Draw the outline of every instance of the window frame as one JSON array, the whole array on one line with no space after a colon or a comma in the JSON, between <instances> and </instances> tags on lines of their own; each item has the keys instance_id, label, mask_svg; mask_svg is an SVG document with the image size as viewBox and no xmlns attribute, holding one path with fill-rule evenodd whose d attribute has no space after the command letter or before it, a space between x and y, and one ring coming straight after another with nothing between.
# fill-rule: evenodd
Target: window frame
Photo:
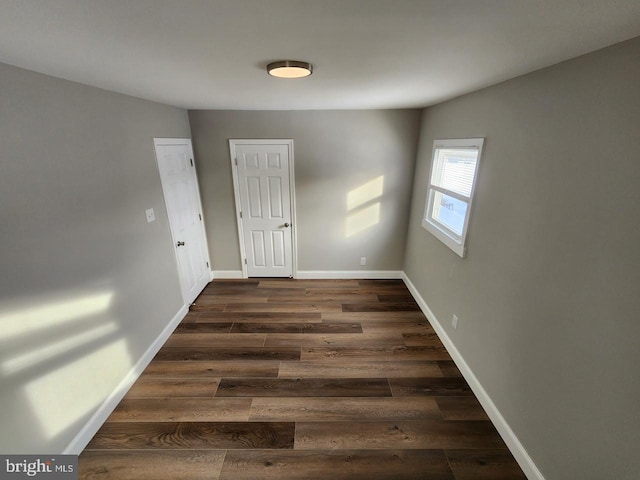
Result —
<instances>
[{"instance_id":1,"label":"window frame","mask_svg":"<svg viewBox=\"0 0 640 480\"><path fill-rule=\"evenodd\" d=\"M466 244L470 217L484 145L484 137L476 138L444 139L434 139L431 163L428 180L425 207L422 219L422 226L459 256L463 259L466 255ZM446 148L478 150L477 159L470 193L468 197L431 183L439 149L448 149ZM447 195L467 204L462 233L459 235L433 217L433 203L437 192Z\"/></svg>"}]
</instances>

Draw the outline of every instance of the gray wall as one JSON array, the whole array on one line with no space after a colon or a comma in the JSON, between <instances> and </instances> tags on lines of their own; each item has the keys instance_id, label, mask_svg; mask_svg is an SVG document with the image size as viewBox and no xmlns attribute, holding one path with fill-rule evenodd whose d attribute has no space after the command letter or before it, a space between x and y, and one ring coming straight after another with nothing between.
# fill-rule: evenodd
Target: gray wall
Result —
<instances>
[{"instance_id":1,"label":"gray wall","mask_svg":"<svg viewBox=\"0 0 640 480\"><path fill-rule=\"evenodd\" d=\"M189 111L212 262L214 270L241 270L228 139L234 138L292 138L294 142L298 240L298 270L402 270L410 198L411 178L414 166L420 118L420 110L373 110L367 111ZM347 193L379 177L383 177L383 195L349 211L347 207ZM380 202L380 222L347 237L346 226L350 216L369 208ZM361 267L358 262L363 255L368 258L367 267Z\"/></svg>"},{"instance_id":2,"label":"gray wall","mask_svg":"<svg viewBox=\"0 0 640 480\"><path fill-rule=\"evenodd\" d=\"M640 463L637 451L640 440L640 384L638 375L640 344L640 42L638 38L427 109L423 117L404 269L547 479L637 479ZM461 259L421 227L433 139L486 136L485 151L479 173L476 198L469 231L467 259ZM450 321L453 312L460 317L457 330L451 330Z\"/></svg>"},{"instance_id":3,"label":"gray wall","mask_svg":"<svg viewBox=\"0 0 640 480\"><path fill-rule=\"evenodd\" d=\"M0 426L0 449L3 453L62 452L102 401L111 393L183 304L152 140L154 136L190 137L187 111L119 95L0 64L0 245ZM158 220L148 225L144 210L153 207Z\"/></svg>"}]
</instances>

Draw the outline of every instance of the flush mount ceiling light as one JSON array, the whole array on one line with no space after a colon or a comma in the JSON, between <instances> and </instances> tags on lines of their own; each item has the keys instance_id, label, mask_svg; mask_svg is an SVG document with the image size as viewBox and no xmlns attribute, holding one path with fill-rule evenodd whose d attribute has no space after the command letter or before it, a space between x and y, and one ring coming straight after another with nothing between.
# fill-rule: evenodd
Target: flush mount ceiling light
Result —
<instances>
[{"instance_id":1,"label":"flush mount ceiling light","mask_svg":"<svg viewBox=\"0 0 640 480\"><path fill-rule=\"evenodd\" d=\"M271 63L267 65L267 72L272 76L280 78L302 78L311 75L313 70L311 64L307 62L288 60L284 60Z\"/></svg>"}]
</instances>

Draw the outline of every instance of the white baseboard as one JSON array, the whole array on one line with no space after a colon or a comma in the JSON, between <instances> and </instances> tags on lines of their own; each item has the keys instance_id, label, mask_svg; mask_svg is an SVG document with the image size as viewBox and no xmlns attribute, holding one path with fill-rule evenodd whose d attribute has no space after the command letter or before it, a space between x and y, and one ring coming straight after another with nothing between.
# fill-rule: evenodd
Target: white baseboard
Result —
<instances>
[{"instance_id":1,"label":"white baseboard","mask_svg":"<svg viewBox=\"0 0 640 480\"><path fill-rule=\"evenodd\" d=\"M402 279L403 271L374 271L356 270L354 271L298 271L295 278L300 279ZM242 270L217 270L212 272L213 279L244 279Z\"/></svg>"},{"instance_id":2,"label":"white baseboard","mask_svg":"<svg viewBox=\"0 0 640 480\"><path fill-rule=\"evenodd\" d=\"M403 271L373 271L357 270L355 271L298 271L296 278L299 279L403 279Z\"/></svg>"},{"instance_id":3,"label":"white baseboard","mask_svg":"<svg viewBox=\"0 0 640 480\"><path fill-rule=\"evenodd\" d=\"M431 324L462 374L488 415L509 449L529 480L545 480L543 476L523 446L473 372L451 340L440 322L436 317L411 281L403 271L402 277L407 287Z\"/></svg>"},{"instance_id":4,"label":"white baseboard","mask_svg":"<svg viewBox=\"0 0 640 480\"><path fill-rule=\"evenodd\" d=\"M212 274L213 279L243 279L243 274L242 270L214 270Z\"/></svg>"},{"instance_id":5,"label":"white baseboard","mask_svg":"<svg viewBox=\"0 0 640 480\"><path fill-rule=\"evenodd\" d=\"M156 339L149 347L124 378L101 405L63 452L62 454L79 455L123 398L175 329L178 324L182 321L188 312L188 307L184 304L167 325Z\"/></svg>"}]
</instances>

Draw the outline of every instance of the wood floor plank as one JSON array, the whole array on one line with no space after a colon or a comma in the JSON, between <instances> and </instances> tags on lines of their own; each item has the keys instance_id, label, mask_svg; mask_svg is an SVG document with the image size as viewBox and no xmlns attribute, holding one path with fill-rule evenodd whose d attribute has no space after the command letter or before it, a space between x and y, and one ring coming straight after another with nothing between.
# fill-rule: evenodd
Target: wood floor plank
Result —
<instances>
[{"instance_id":1,"label":"wood floor plank","mask_svg":"<svg viewBox=\"0 0 640 480\"><path fill-rule=\"evenodd\" d=\"M248 347L244 348L238 347L223 348L219 347L163 347L157 354L154 360L159 361L189 361L224 360L228 361L237 360L258 360L262 361L277 360L283 361L290 360L298 360L300 357L300 349L289 347Z\"/></svg>"},{"instance_id":2,"label":"wood floor plank","mask_svg":"<svg viewBox=\"0 0 640 480\"><path fill-rule=\"evenodd\" d=\"M360 286L390 286L407 287L402 279L362 279L357 281Z\"/></svg>"},{"instance_id":3,"label":"wood floor plank","mask_svg":"<svg viewBox=\"0 0 640 480\"><path fill-rule=\"evenodd\" d=\"M309 288L331 288L342 287L353 288L359 286L359 280L341 279L324 279L308 280L272 279L270 280L263 280L259 282L259 288L296 288L304 289Z\"/></svg>"},{"instance_id":4,"label":"wood floor plank","mask_svg":"<svg viewBox=\"0 0 640 480\"><path fill-rule=\"evenodd\" d=\"M436 401L442 414L443 419L448 420L489 420L488 416L475 396L470 395L468 396L454 396L436 397Z\"/></svg>"},{"instance_id":5,"label":"wood floor plank","mask_svg":"<svg viewBox=\"0 0 640 480\"><path fill-rule=\"evenodd\" d=\"M209 450L232 449L291 449L293 445L295 427L294 423L280 422L133 422L129 423L106 423L96 434L87 447L87 450L118 449L191 449Z\"/></svg>"},{"instance_id":6,"label":"wood floor plank","mask_svg":"<svg viewBox=\"0 0 640 480\"><path fill-rule=\"evenodd\" d=\"M127 399L122 401L107 420L109 422L194 422L198 421L211 422L217 422L248 421L251 407L251 399L207 398L172 398L163 398Z\"/></svg>"},{"instance_id":7,"label":"wood floor plank","mask_svg":"<svg viewBox=\"0 0 640 480\"><path fill-rule=\"evenodd\" d=\"M322 312L321 317L323 322L369 322L382 322L380 323L411 321L417 320L426 322L426 318L421 311L416 311L388 312L385 311L381 312Z\"/></svg>"},{"instance_id":8,"label":"wood floor plank","mask_svg":"<svg viewBox=\"0 0 640 480\"><path fill-rule=\"evenodd\" d=\"M229 451L226 456L220 476L220 480L305 480L316 479L339 480L454 480L446 458L441 450L323 450L298 451L294 450L254 450L249 452Z\"/></svg>"},{"instance_id":9,"label":"wood floor plank","mask_svg":"<svg viewBox=\"0 0 640 480\"><path fill-rule=\"evenodd\" d=\"M200 314L199 312L195 312L189 311L182 321L181 324L191 323L196 321Z\"/></svg>"},{"instance_id":10,"label":"wood floor plank","mask_svg":"<svg viewBox=\"0 0 640 480\"><path fill-rule=\"evenodd\" d=\"M153 360L149 365L144 372L142 378L157 377L184 377L199 376L204 378L209 377L219 378L220 377L277 377L279 369L280 360L262 361L249 360L213 361L157 361Z\"/></svg>"},{"instance_id":11,"label":"wood floor plank","mask_svg":"<svg viewBox=\"0 0 640 480\"><path fill-rule=\"evenodd\" d=\"M206 291L220 287L229 287L240 288L244 287L249 289L258 287L260 280L256 279L216 279L210 283L205 287L204 291Z\"/></svg>"},{"instance_id":12,"label":"wood floor plank","mask_svg":"<svg viewBox=\"0 0 640 480\"><path fill-rule=\"evenodd\" d=\"M326 335L308 334L298 334L291 333L287 334L267 334L264 346L277 346L308 347L321 346L354 347L389 346L404 346L405 342L401 335L385 335L349 334L330 334Z\"/></svg>"},{"instance_id":13,"label":"wood floor plank","mask_svg":"<svg viewBox=\"0 0 640 480\"><path fill-rule=\"evenodd\" d=\"M398 378L388 379L394 396L472 396L473 393L469 386L463 378L453 377L436 377L432 378L425 377L421 378Z\"/></svg>"},{"instance_id":14,"label":"wood floor plank","mask_svg":"<svg viewBox=\"0 0 640 480\"><path fill-rule=\"evenodd\" d=\"M292 303L305 303L328 302L340 303L363 302L378 302L378 296L373 294L367 295L356 295L334 294L333 295L317 293L313 295L306 295L302 296L298 295L286 296L279 296L269 297L269 302Z\"/></svg>"},{"instance_id":15,"label":"wood floor plank","mask_svg":"<svg viewBox=\"0 0 640 480\"><path fill-rule=\"evenodd\" d=\"M237 323L232 325L231 333L271 333L286 334L293 333L316 334L363 333L360 323L343 323L338 323Z\"/></svg>"},{"instance_id":16,"label":"wood floor plank","mask_svg":"<svg viewBox=\"0 0 640 480\"><path fill-rule=\"evenodd\" d=\"M210 286L202 291L199 296L203 297L205 296L228 295L257 295L259 292L257 288L257 285L253 286L249 286L235 285L231 286L225 285L219 285L211 286L211 283Z\"/></svg>"},{"instance_id":17,"label":"wood floor plank","mask_svg":"<svg viewBox=\"0 0 640 480\"><path fill-rule=\"evenodd\" d=\"M284 378L381 378L427 377L441 376L442 374L436 362L430 361L408 361L362 362L352 361L343 363L311 361L313 362L284 362L280 363L279 377Z\"/></svg>"},{"instance_id":18,"label":"wood floor plank","mask_svg":"<svg viewBox=\"0 0 640 480\"><path fill-rule=\"evenodd\" d=\"M280 378L276 379L268 378L263 379L255 378L223 378L216 393L216 397L390 397L391 393L388 382L384 379L360 378Z\"/></svg>"},{"instance_id":19,"label":"wood floor plank","mask_svg":"<svg viewBox=\"0 0 640 480\"><path fill-rule=\"evenodd\" d=\"M230 333L174 333L164 344L165 347L260 347L264 346L266 338L266 334L258 334L242 333L238 334Z\"/></svg>"},{"instance_id":20,"label":"wood floor plank","mask_svg":"<svg viewBox=\"0 0 640 480\"><path fill-rule=\"evenodd\" d=\"M455 476L455 480L527 480L527 478L509 451L505 450L446 450L445 452Z\"/></svg>"},{"instance_id":21,"label":"wood floor plank","mask_svg":"<svg viewBox=\"0 0 640 480\"><path fill-rule=\"evenodd\" d=\"M342 311L342 304L330 302L286 303L278 303L275 302L266 304L245 304L241 303L227 304L225 308L226 312L238 312L249 313L256 312L265 313L269 312L280 313L310 313L333 312L338 312Z\"/></svg>"},{"instance_id":22,"label":"wood floor plank","mask_svg":"<svg viewBox=\"0 0 640 480\"><path fill-rule=\"evenodd\" d=\"M396 294L401 294L403 295L408 293L407 287L391 286L375 286L371 286L348 288L345 287L341 288L307 288L304 295L311 296L318 294L323 295L370 295L387 294L391 295Z\"/></svg>"},{"instance_id":23,"label":"wood floor plank","mask_svg":"<svg viewBox=\"0 0 640 480\"><path fill-rule=\"evenodd\" d=\"M283 295L287 296L294 295L298 295L302 292L300 288L277 288L261 289L256 286L250 290L244 287L228 286L223 286L206 291L203 291L201 295L242 295L261 296L265 295L272 296L278 296Z\"/></svg>"},{"instance_id":24,"label":"wood floor plank","mask_svg":"<svg viewBox=\"0 0 640 480\"><path fill-rule=\"evenodd\" d=\"M264 312L220 312L218 313L202 314L194 321L197 323L232 322L233 324L244 323L255 323L259 324L268 323L318 323L322 322L321 312L310 313ZM358 322L349 322L353 324Z\"/></svg>"},{"instance_id":25,"label":"wood floor plank","mask_svg":"<svg viewBox=\"0 0 640 480\"><path fill-rule=\"evenodd\" d=\"M438 360L449 359L450 357L446 350L443 346L423 346L417 347L395 346L387 347L364 347L360 348L350 347L302 347L300 360L307 361L393 361L407 360L411 361Z\"/></svg>"},{"instance_id":26,"label":"wood floor plank","mask_svg":"<svg viewBox=\"0 0 640 480\"><path fill-rule=\"evenodd\" d=\"M256 303L259 304L267 303L270 298L266 295L259 296L257 295L200 295L195 301L193 305L200 307L212 305L235 303L250 304Z\"/></svg>"},{"instance_id":27,"label":"wood floor plank","mask_svg":"<svg viewBox=\"0 0 640 480\"><path fill-rule=\"evenodd\" d=\"M213 397L217 389L220 380L219 378L197 377L187 378L155 377L142 375L134 384L127 393L125 399L160 397Z\"/></svg>"},{"instance_id":28,"label":"wood floor plank","mask_svg":"<svg viewBox=\"0 0 640 480\"><path fill-rule=\"evenodd\" d=\"M405 303L416 303L413 297L407 290L406 293L400 292L392 294L382 293L377 294L377 301L385 303L398 303L396 302Z\"/></svg>"},{"instance_id":29,"label":"wood floor plank","mask_svg":"<svg viewBox=\"0 0 640 480\"><path fill-rule=\"evenodd\" d=\"M226 322L222 323L180 323L174 332L174 334L194 333L229 333L233 324L232 322Z\"/></svg>"},{"instance_id":30,"label":"wood floor plank","mask_svg":"<svg viewBox=\"0 0 640 480\"><path fill-rule=\"evenodd\" d=\"M434 331L425 331L427 332L418 333L414 332L410 333L403 333L404 344L408 346L442 346L442 342Z\"/></svg>"},{"instance_id":31,"label":"wood floor plank","mask_svg":"<svg viewBox=\"0 0 640 480\"><path fill-rule=\"evenodd\" d=\"M251 407L249 419L259 421L291 421L298 422L303 421L312 422L321 421L325 422L348 421L382 421L428 419L442 419L436 399L411 397L399 398L384 397L380 398L359 397L293 398L276 397L274 398L254 398Z\"/></svg>"},{"instance_id":32,"label":"wood floor plank","mask_svg":"<svg viewBox=\"0 0 640 480\"><path fill-rule=\"evenodd\" d=\"M300 422L296 423L295 450L319 449L473 449L506 448L498 433L490 422L472 421L453 422L440 420L415 420L409 422L405 421L385 422Z\"/></svg>"},{"instance_id":33,"label":"wood floor plank","mask_svg":"<svg viewBox=\"0 0 640 480\"><path fill-rule=\"evenodd\" d=\"M463 375L452 360L446 360L444 361L438 361L438 364L442 372L443 376L450 377L462 377Z\"/></svg>"},{"instance_id":34,"label":"wood floor plank","mask_svg":"<svg viewBox=\"0 0 640 480\"><path fill-rule=\"evenodd\" d=\"M225 451L205 450L170 450L154 451L150 450L128 451L116 450L96 451L86 450L78 458L79 478L86 480L173 480L184 478L191 480L214 480L219 478L225 456Z\"/></svg>"},{"instance_id":35,"label":"wood floor plank","mask_svg":"<svg viewBox=\"0 0 640 480\"><path fill-rule=\"evenodd\" d=\"M217 304L213 305L209 304L194 304L189 307L191 312L195 312L196 313L204 311L209 312L222 312L225 310L226 304Z\"/></svg>"},{"instance_id":36,"label":"wood floor plank","mask_svg":"<svg viewBox=\"0 0 640 480\"><path fill-rule=\"evenodd\" d=\"M342 303L342 312L381 312L414 311L420 311L419 306L414 302L392 302L384 303L373 302L369 303Z\"/></svg>"},{"instance_id":37,"label":"wood floor plank","mask_svg":"<svg viewBox=\"0 0 640 480\"><path fill-rule=\"evenodd\" d=\"M361 325L363 333L370 334L426 334L434 332L433 328L429 324L426 320L422 321L415 321L411 322L401 321L376 322L366 321L361 321Z\"/></svg>"}]
</instances>

